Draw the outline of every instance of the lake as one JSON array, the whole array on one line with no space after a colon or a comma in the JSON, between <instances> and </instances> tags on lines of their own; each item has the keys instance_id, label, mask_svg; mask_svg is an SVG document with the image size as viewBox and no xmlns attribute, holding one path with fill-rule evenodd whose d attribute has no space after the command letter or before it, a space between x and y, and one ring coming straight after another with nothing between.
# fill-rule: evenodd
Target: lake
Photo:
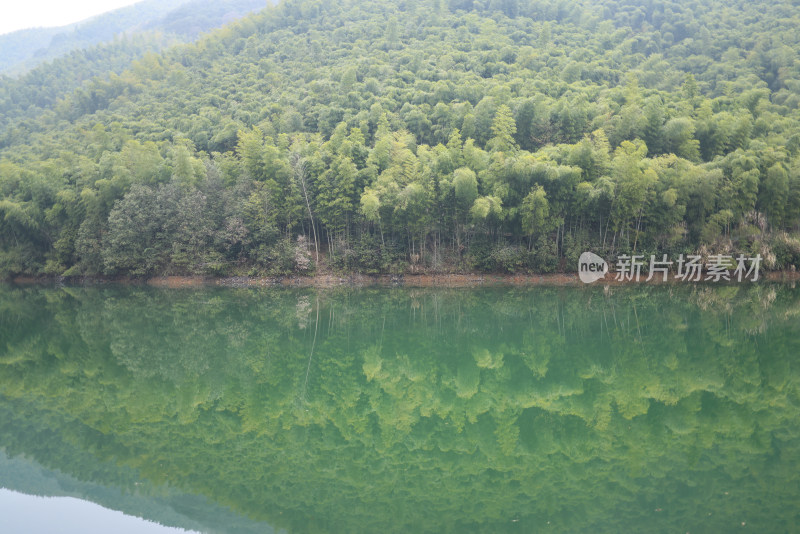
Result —
<instances>
[{"instance_id":1,"label":"lake","mask_svg":"<svg viewBox=\"0 0 800 534\"><path fill-rule=\"evenodd\" d=\"M142 519L137 532L166 527L220 533L495 532L787 533L800 531L800 290L787 285L640 285L620 287L562 287L445 289L159 289L135 286L67 287L0 287L0 487L0 509L15 509L19 525L42 513L9 502L33 495L40 501L96 505Z\"/></svg>"}]
</instances>

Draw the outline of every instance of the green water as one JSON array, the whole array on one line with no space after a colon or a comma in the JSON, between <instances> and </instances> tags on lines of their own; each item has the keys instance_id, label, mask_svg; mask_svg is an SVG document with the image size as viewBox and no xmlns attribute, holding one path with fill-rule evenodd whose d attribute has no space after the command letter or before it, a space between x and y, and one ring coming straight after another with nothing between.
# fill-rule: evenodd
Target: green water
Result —
<instances>
[{"instance_id":1,"label":"green water","mask_svg":"<svg viewBox=\"0 0 800 534\"><path fill-rule=\"evenodd\" d=\"M74 481L76 491L90 483L98 502L103 491L142 499L135 513L160 520L165 502L183 515L162 522L216 532L262 532L269 526L294 533L423 532L650 532L654 533L799 532L800 521L800 290L781 284L604 288L286 290L160 290L134 287L72 288L0 288L0 448L8 458L24 460ZM31 477L19 476L3 486L47 494ZM231 519L213 522L211 509L226 510Z\"/></svg>"}]
</instances>

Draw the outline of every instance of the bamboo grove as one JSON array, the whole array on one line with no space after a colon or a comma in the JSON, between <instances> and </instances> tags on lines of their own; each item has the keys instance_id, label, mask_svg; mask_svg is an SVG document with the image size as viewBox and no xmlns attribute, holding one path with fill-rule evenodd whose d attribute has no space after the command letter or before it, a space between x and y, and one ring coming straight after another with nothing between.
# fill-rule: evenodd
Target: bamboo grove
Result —
<instances>
[{"instance_id":1,"label":"bamboo grove","mask_svg":"<svg viewBox=\"0 0 800 534\"><path fill-rule=\"evenodd\" d=\"M313 271L321 267L366 273L421 271L553 272L573 269L584 249L602 254L761 253L770 268L787 269L800 264L800 77L798 13L795 2L566 0L342 1L288 0L227 26L196 42L131 60L124 72L97 76L75 88L57 81L72 74L59 59L20 79L0 78L0 273L7 276L149 276L167 274L252 275ZM118 45L93 49L98 62L121 51Z\"/></svg>"}]
</instances>

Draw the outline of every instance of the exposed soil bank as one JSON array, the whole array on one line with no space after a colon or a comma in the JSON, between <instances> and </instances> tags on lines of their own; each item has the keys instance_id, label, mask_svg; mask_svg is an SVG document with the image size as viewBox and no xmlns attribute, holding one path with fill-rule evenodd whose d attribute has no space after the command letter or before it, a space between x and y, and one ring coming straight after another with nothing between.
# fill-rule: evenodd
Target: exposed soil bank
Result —
<instances>
[{"instance_id":1,"label":"exposed soil bank","mask_svg":"<svg viewBox=\"0 0 800 534\"><path fill-rule=\"evenodd\" d=\"M332 274L327 273L307 276L255 277L228 277L224 278L193 276L170 276L145 279L89 277L55 278L18 277L10 280L17 285L42 284L93 285L106 283L137 284L166 288L181 288L219 286L226 287L315 287L319 288L342 287L394 286L411 287L451 287L506 286L584 286L576 273L565 273L534 275L520 274L416 274L394 275ZM794 283L800 279L800 272L787 271L761 272L760 280ZM604 285L657 284L663 283L659 275L650 282L645 282L645 275L638 281L617 281L612 273L591 285ZM683 284L704 283L677 280L672 278L666 283Z\"/></svg>"}]
</instances>

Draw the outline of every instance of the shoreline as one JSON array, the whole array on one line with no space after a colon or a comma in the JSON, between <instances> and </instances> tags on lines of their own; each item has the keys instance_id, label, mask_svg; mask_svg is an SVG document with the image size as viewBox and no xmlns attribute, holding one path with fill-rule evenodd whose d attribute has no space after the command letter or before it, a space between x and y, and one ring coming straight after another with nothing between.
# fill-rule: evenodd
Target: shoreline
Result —
<instances>
[{"instance_id":1,"label":"shoreline","mask_svg":"<svg viewBox=\"0 0 800 534\"><path fill-rule=\"evenodd\" d=\"M3 281L15 285L45 285L49 284L79 286L87 286L111 284L140 285L162 288L189 288L212 287L247 288L282 287L305 287L322 288L345 287L410 287L415 288L438 287L456 288L481 287L528 287L539 286L566 287L605 286L679 284L715 285L720 284L750 284L763 282L794 283L800 280L800 271L774 271L761 273L758 282L748 281L682 281L672 277L665 282L659 277L647 282L644 276L638 281L617 281L610 272L604 278L589 284L583 284L576 273L529 274L491 274L479 273L457 274L382 274L378 275L321 273L309 276L296 275L264 277L165 276L148 278L64 277L39 277L19 276Z\"/></svg>"}]
</instances>

